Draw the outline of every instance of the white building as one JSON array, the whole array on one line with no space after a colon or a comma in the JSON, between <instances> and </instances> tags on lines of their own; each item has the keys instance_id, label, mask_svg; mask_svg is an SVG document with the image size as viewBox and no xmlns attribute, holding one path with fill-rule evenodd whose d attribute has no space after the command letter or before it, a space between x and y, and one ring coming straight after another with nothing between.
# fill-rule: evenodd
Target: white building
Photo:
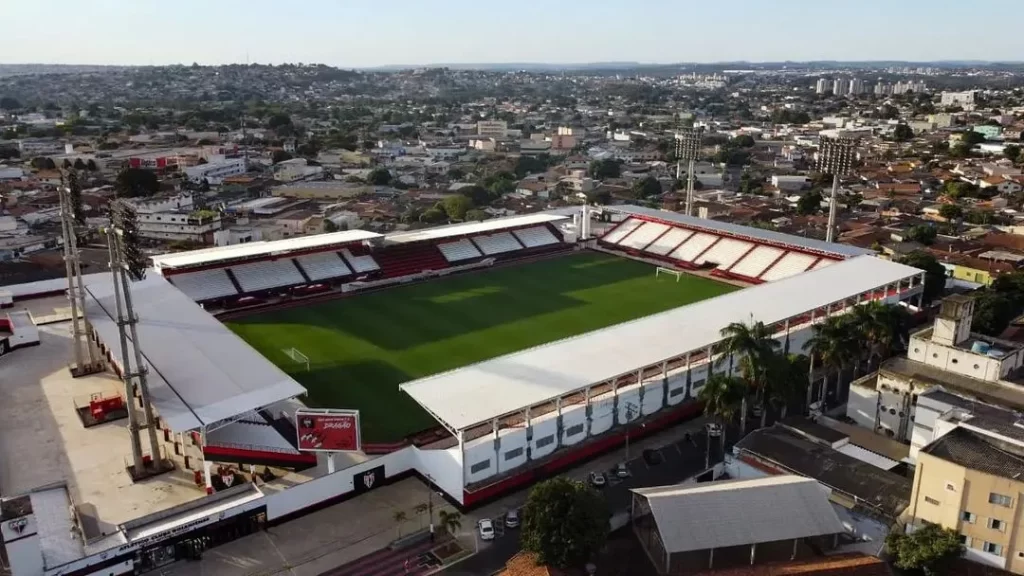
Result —
<instances>
[{"instance_id":1,"label":"white building","mask_svg":"<svg viewBox=\"0 0 1024 576\"><path fill-rule=\"evenodd\" d=\"M507 137L508 131L507 122L496 120L490 121L481 121L477 122L477 135L485 137L501 139Z\"/></svg>"},{"instance_id":2,"label":"white building","mask_svg":"<svg viewBox=\"0 0 1024 576\"><path fill-rule=\"evenodd\" d=\"M838 78L833 81L833 85L832 89L833 95L838 96L842 96L847 94L849 89L849 81L844 78Z\"/></svg>"},{"instance_id":3,"label":"white building","mask_svg":"<svg viewBox=\"0 0 1024 576\"><path fill-rule=\"evenodd\" d=\"M65 149L64 143L56 139L34 138L22 139L17 141L18 149L22 158L30 158L36 156L54 155L63 153Z\"/></svg>"},{"instance_id":4,"label":"white building","mask_svg":"<svg viewBox=\"0 0 1024 576\"><path fill-rule=\"evenodd\" d=\"M200 182L205 179L210 185L218 185L222 183L224 179L233 176L244 175L247 171L246 162L244 158L225 158L211 161L205 164L201 164L185 168L185 173L188 178L195 182Z\"/></svg>"},{"instance_id":5,"label":"white building","mask_svg":"<svg viewBox=\"0 0 1024 576\"><path fill-rule=\"evenodd\" d=\"M138 213L138 222L140 237L168 241L186 241L203 244L212 243L215 232L221 229L221 219L219 213L211 211L201 211L189 212Z\"/></svg>"},{"instance_id":6,"label":"white building","mask_svg":"<svg viewBox=\"0 0 1024 576\"><path fill-rule=\"evenodd\" d=\"M809 180L806 176L780 175L773 175L771 179L771 184L780 190L789 192L798 191L804 188L807 184Z\"/></svg>"},{"instance_id":7,"label":"white building","mask_svg":"<svg viewBox=\"0 0 1024 576\"><path fill-rule=\"evenodd\" d=\"M965 91L963 92L942 92L940 103L944 106L961 106L965 108L974 106L977 92L975 91Z\"/></svg>"},{"instance_id":8,"label":"white building","mask_svg":"<svg viewBox=\"0 0 1024 576\"><path fill-rule=\"evenodd\" d=\"M815 89L816 93L820 95L828 93L829 84L827 78L821 78L817 80Z\"/></svg>"}]
</instances>

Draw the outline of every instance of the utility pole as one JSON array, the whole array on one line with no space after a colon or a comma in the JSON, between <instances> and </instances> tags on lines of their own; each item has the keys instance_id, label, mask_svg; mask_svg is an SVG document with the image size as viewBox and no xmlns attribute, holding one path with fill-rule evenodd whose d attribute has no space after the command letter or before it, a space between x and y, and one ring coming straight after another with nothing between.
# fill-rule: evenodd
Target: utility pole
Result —
<instances>
[{"instance_id":1,"label":"utility pole","mask_svg":"<svg viewBox=\"0 0 1024 576\"><path fill-rule=\"evenodd\" d=\"M841 178L851 171L856 152L856 140L851 138L833 138L821 137L817 161L820 172L833 175L833 179L829 207L829 215L826 234L826 242L833 242L836 227L837 197Z\"/></svg>"},{"instance_id":2,"label":"utility pole","mask_svg":"<svg viewBox=\"0 0 1024 576\"><path fill-rule=\"evenodd\" d=\"M79 377L100 372L104 366L94 345L91 326L85 318L85 292L81 274L79 252L77 247L76 216L71 187L76 185L75 176L69 175L70 183L59 187L58 192L63 239L63 256L68 284L67 295L71 307L74 360L75 364L71 368L72 377Z\"/></svg>"},{"instance_id":3,"label":"utility pole","mask_svg":"<svg viewBox=\"0 0 1024 576\"><path fill-rule=\"evenodd\" d=\"M693 193L695 162L699 156L703 131L703 127L691 128L680 128L675 135L676 144L677 164L676 178L679 179L681 175L681 164L684 160L688 162L685 212L686 216L693 216Z\"/></svg>"},{"instance_id":4,"label":"utility pole","mask_svg":"<svg viewBox=\"0 0 1024 576\"><path fill-rule=\"evenodd\" d=\"M626 419L625 425L626 429L625 446L625 458L624 462L629 462L629 431L628 427L630 423L638 413L638 407L633 403L629 401L626 405L626 409L625 413Z\"/></svg>"}]
</instances>

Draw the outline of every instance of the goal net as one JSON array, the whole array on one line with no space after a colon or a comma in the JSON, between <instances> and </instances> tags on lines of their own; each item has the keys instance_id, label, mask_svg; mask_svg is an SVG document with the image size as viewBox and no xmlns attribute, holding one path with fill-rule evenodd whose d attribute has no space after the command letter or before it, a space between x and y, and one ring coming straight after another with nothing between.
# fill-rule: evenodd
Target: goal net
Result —
<instances>
[{"instance_id":1,"label":"goal net","mask_svg":"<svg viewBox=\"0 0 1024 576\"><path fill-rule=\"evenodd\" d=\"M308 357L302 353L296 348L292 348L284 349L283 352L291 359L295 362L301 364L305 365L307 372L310 368L310 361Z\"/></svg>"},{"instance_id":2,"label":"goal net","mask_svg":"<svg viewBox=\"0 0 1024 576\"><path fill-rule=\"evenodd\" d=\"M664 274L676 277L675 278L677 283L679 282L681 277L682 277L683 273L679 271L667 268L657 267L656 270L656 277L660 277L660 275Z\"/></svg>"}]
</instances>

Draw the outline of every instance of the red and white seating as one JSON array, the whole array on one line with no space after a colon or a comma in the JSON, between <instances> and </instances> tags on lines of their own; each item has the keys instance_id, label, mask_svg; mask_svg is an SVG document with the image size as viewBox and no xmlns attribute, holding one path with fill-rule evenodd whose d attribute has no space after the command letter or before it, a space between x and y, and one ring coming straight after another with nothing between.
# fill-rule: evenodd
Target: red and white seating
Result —
<instances>
[{"instance_id":1,"label":"red and white seating","mask_svg":"<svg viewBox=\"0 0 1024 576\"><path fill-rule=\"evenodd\" d=\"M666 256L694 234L694 232L686 229L678 228L673 228L652 242L645 250L646 252L660 256Z\"/></svg>"},{"instance_id":2,"label":"red and white seating","mask_svg":"<svg viewBox=\"0 0 1024 576\"><path fill-rule=\"evenodd\" d=\"M318 253L302 255L295 258L311 281L317 281L324 280L346 276L352 273L339 254L335 252L324 252Z\"/></svg>"},{"instance_id":3,"label":"red and white seating","mask_svg":"<svg viewBox=\"0 0 1024 576\"><path fill-rule=\"evenodd\" d=\"M755 245L753 243L736 239L723 237L709 249L695 260L695 264L700 265L707 263L711 263L716 264L718 269L722 270L726 270L732 266Z\"/></svg>"},{"instance_id":4,"label":"red and white seating","mask_svg":"<svg viewBox=\"0 0 1024 576\"><path fill-rule=\"evenodd\" d=\"M812 270L816 270L835 264L836 261L824 258L817 263L813 266Z\"/></svg>"},{"instance_id":5,"label":"red and white seating","mask_svg":"<svg viewBox=\"0 0 1024 576\"><path fill-rule=\"evenodd\" d=\"M527 248L533 248L543 246L551 245L559 243L559 241L546 226L538 226L537 227L515 230L511 233Z\"/></svg>"},{"instance_id":6,"label":"red and white seating","mask_svg":"<svg viewBox=\"0 0 1024 576\"><path fill-rule=\"evenodd\" d=\"M628 235L645 223L645 221L634 218L628 218L603 236L601 240L610 244L617 244Z\"/></svg>"},{"instance_id":7,"label":"red and white seating","mask_svg":"<svg viewBox=\"0 0 1024 576\"><path fill-rule=\"evenodd\" d=\"M361 255L355 255L347 248L341 250L341 254L355 273L362 274L376 271L381 269L373 257L367 254Z\"/></svg>"},{"instance_id":8,"label":"red and white seating","mask_svg":"<svg viewBox=\"0 0 1024 576\"><path fill-rule=\"evenodd\" d=\"M220 298L237 295L238 291L223 267L192 272L173 275L169 277L170 282L194 301L199 302Z\"/></svg>"},{"instance_id":9,"label":"red and white seating","mask_svg":"<svg viewBox=\"0 0 1024 576\"><path fill-rule=\"evenodd\" d=\"M450 262L454 262L482 257L482 254L470 240L464 238L454 242L438 244L438 247L446 259Z\"/></svg>"},{"instance_id":10,"label":"red and white seating","mask_svg":"<svg viewBox=\"0 0 1024 576\"><path fill-rule=\"evenodd\" d=\"M476 236L472 237L472 242L486 255L493 255L515 251L522 250L523 246L519 242L510 232L501 232L497 234Z\"/></svg>"},{"instance_id":11,"label":"red and white seating","mask_svg":"<svg viewBox=\"0 0 1024 576\"><path fill-rule=\"evenodd\" d=\"M290 258L270 261L259 261L235 265L229 267L244 292L249 293L276 288L305 284L305 280Z\"/></svg>"},{"instance_id":12,"label":"red and white seating","mask_svg":"<svg viewBox=\"0 0 1024 576\"><path fill-rule=\"evenodd\" d=\"M760 279L770 282L778 280L799 274L807 270L819 257L799 252L789 252L761 275Z\"/></svg>"},{"instance_id":13,"label":"red and white seating","mask_svg":"<svg viewBox=\"0 0 1024 576\"><path fill-rule=\"evenodd\" d=\"M745 256L731 268L727 271L731 273L743 276L749 278L757 278L786 251L775 247L762 245L757 247Z\"/></svg>"},{"instance_id":14,"label":"red and white seating","mask_svg":"<svg viewBox=\"0 0 1024 576\"><path fill-rule=\"evenodd\" d=\"M638 250L642 250L655 240L668 231L670 227L663 224L651 222L645 222L626 238L619 242L619 245L624 247Z\"/></svg>"},{"instance_id":15,"label":"red and white seating","mask_svg":"<svg viewBox=\"0 0 1024 576\"><path fill-rule=\"evenodd\" d=\"M699 256L721 237L715 235L701 232L695 234L669 255L669 257L678 260L689 263L693 263L693 260Z\"/></svg>"}]
</instances>

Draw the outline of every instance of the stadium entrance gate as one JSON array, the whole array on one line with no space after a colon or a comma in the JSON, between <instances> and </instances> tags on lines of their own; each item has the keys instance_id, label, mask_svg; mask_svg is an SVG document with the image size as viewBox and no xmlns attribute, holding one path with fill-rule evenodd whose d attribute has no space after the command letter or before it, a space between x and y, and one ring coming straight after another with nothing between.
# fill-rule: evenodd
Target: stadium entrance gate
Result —
<instances>
[{"instance_id":1,"label":"stadium entrance gate","mask_svg":"<svg viewBox=\"0 0 1024 576\"><path fill-rule=\"evenodd\" d=\"M136 573L145 573L182 560L198 560L207 549L230 542L263 529L266 522L266 507L262 506L247 513L218 521L140 548L135 555Z\"/></svg>"}]
</instances>

